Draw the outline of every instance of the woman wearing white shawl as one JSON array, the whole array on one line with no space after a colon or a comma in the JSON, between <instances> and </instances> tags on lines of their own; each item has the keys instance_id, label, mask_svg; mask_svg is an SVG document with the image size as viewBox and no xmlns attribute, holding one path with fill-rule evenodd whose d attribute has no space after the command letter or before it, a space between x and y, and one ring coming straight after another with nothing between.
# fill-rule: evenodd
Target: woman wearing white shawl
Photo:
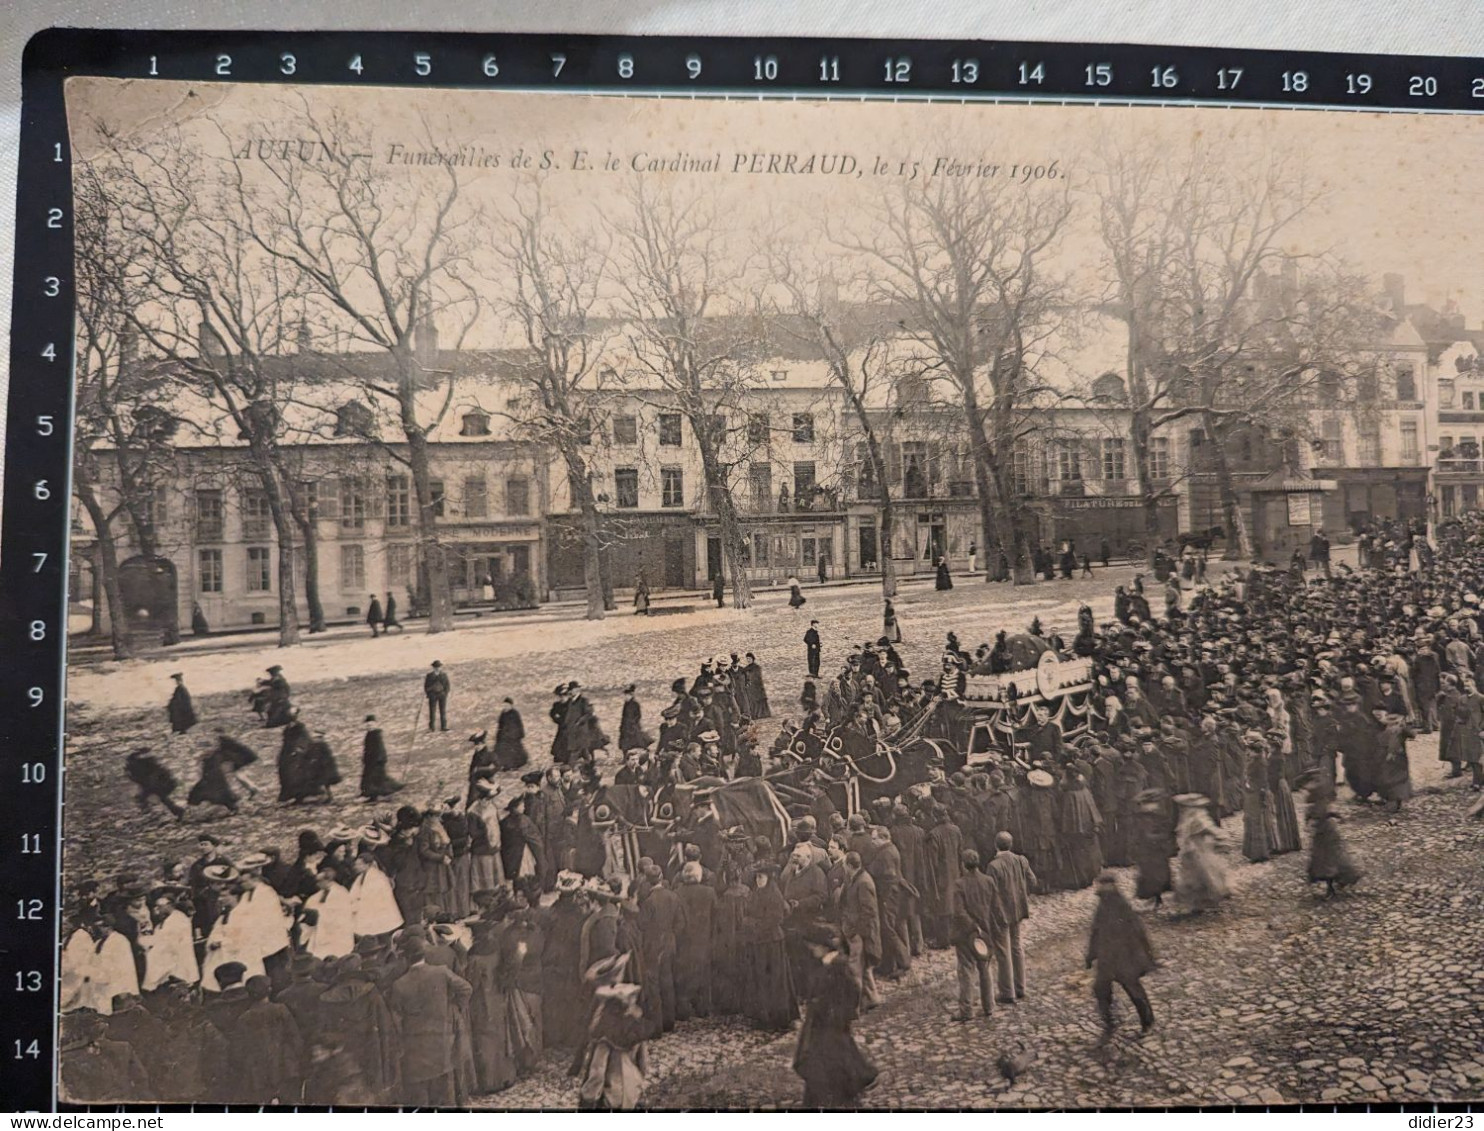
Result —
<instances>
[{"instance_id":1,"label":"woman wearing white shawl","mask_svg":"<svg viewBox=\"0 0 1484 1131\"><path fill-rule=\"evenodd\" d=\"M290 946L291 920L277 891L263 881L261 869L269 863L269 858L261 853L242 860L242 895L233 916L242 945L258 962ZM244 975L244 984L252 974Z\"/></svg>"},{"instance_id":2,"label":"woman wearing white shawl","mask_svg":"<svg viewBox=\"0 0 1484 1131\"><path fill-rule=\"evenodd\" d=\"M145 972L141 987L144 991L154 990L173 976L188 985L196 985L200 980L200 969L196 958L190 918L176 907L169 894L161 894L154 901L155 913L164 915L150 933L140 933L139 943L145 957Z\"/></svg>"},{"instance_id":3,"label":"woman wearing white shawl","mask_svg":"<svg viewBox=\"0 0 1484 1131\"><path fill-rule=\"evenodd\" d=\"M355 903L350 892L336 881L333 865L323 864L316 875L318 890L304 902L301 914L304 925L301 934L302 945L309 954L321 959L340 958L354 951L354 929Z\"/></svg>"},{"instance_id":4,"label":"woman wearing white shawl","mask_svg":"<svg viewBox=\"0 0 1484 1131\"><path fill-rule=\"evenodd\" d=\"M355 876L349 892L351 904L353 934L357 937L386 934L403 926L403 917L396 902L392 882L380 868L370 852L362 852L354 862Z\"/></svg>"},{"instance_id":5,"label":"woman wearing white shawl","mask_svg":"<svg viewBox=\"0 0 1484 1131\"><path fill-rule=\"evenodd\" d=\"M1196 912L1213 909L1229 894L1225 864L1217 848L1220 834L1209 814L1207 797L1197 794L1180 794L1173 798L1181 810L1177 827L1178 867L1175 884L1177 898L1184 907Z\"/></svg>"}]
</instances>

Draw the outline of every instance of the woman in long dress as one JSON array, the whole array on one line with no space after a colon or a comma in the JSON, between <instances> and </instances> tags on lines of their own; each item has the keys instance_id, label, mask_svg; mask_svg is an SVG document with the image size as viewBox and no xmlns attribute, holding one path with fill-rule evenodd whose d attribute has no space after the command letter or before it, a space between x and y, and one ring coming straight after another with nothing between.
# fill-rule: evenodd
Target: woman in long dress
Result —
<instances>
[{"instance_id":1,"label":"woman in long dress","mask_svg":"<svg viewBox=\"0 0 1484 1131\"><path fill-rule=\"evenodd\" d=\"M1068 886L1075 889L1090 886L1104 867L1100 840L1103 820L1088 783L1074 767L1067 766L1060 788L1060 811L1058 815L1058 825L1065 853Z\"/></svg>"},{"instance_id":2,"label":"woman in long dress","mask_svg":"<svg viewBox=\"0 0 1484 1131\"><path fill-rule=\"evenodd\" d=\"M1359 881L1363 874L1355 864L1338 830L1339 814L1332 811L1333 789L1327 781L1320 777L1310 787L1307 817L1312 826L1312 831L1308 877L1311 882L1326 884L1327 895L1334 895L1337 888L1349 886Z\"/></svg>"},{"instance_id":3,"label":"woman in long dress","mask_svg":"<svg viewBox=\"0 0 1484 1131\"><path fill-rule=\"evenodd\" d=\"M777 868L771 864L755 868L744 911L742 958L747 966L746 988L743 1004L747 1015L762 1028L786 1031L799 1016L787 954L783 925L789 914L789 908L776 883Z\"/></svg>"},{"instance_id":4,"label":"woman in long dress","mask_svg":"<svg viewBox=\"0 0 1484 1131\"><path fill-rule=\"evenodd\" d=\"M852 1023L859 1016L860 990L851 971L848 958L839 951L825 951L812 982L812 991L793 1061L793 1069L804 1081L803 1107L833 1110L847 1107L876 1081L879 1071L857 1044L852 1032Z\"/></svg>"},{"instance_id":5,"label":"woman in long dress","mask_svg":"<svg viewBox=\"0 0 1484 1131\"><path fill-rule=\"evenodd\" d=\"M1219 831L1209 814L1210 801L1202 794L1181 794L1174 799L1181 810L1176 832L1179 849L1175 889L1177 898L1184 907L1196 912L1213 909L1230 894L1225 864L1218 850Z\"/></svg>"},{"instance_id":6,"label":"woman in long dress","mask_svg":"<svg viewBox=\"0 0 1484 1131\"><path fill-rule=\"evenodd\" d=\"M1163 894L1172 888L1170 858L1174 853L1171 835L1168 796L1163 791L1150 789L1138 795L1135 816L1135 834L1133 846L1133 862L1137 869L1136 898L1153 900L1156 908L1162 906Z\"/></svg>"},{"instance_id":7,"label":"woman in long dress","mask_svg":"<svg viewBox=\"0 0 1484 1131\"><path fill-rule=\"evenodd\" d=\"M790 591L789 603L790 607L796 610L800 608L807 602L801 591L801 585L797 577L790 575L787 581Z\"/></svg>"},{"instance_id":8,"label":"woman in long dress","mask_svg":"<svg viewBox=\"0 0 1484 1131\"><path fill-rule=\"evenodd\" d=\"M514 1084L517 1076L505 984L503 936L506 926L498 912L486 912L493 917L477 919L473 924L473 941L465 961L463 975L472 988L469 1012L475 1071L475 1092L480 1095L502 1091Z\"/></svg>"},{"instance_id":9,"label":"woman in long dress","mask_svg":"<svg viewBox=\"0 0 1484 1131\"><path fill-rule=\"evenodd\" d=\"M755 720L771 717L771 708L768 700L761 669L753 653L747 652L741 670L742 677L748 688L748 696L752 711L751 718Z\"/></svg>"},{"instance_id":10,"label":"woman in long dress","mask_svg":"<svg viewBox=\"0 0 1484 1131\"><path fill-rule=\"evenodd\" d=\"M903 639L897 614L891 599L887 598L884 603L883 620L883 634L890 643L902 643Z\"/></svg>"},{"instance_id":11,"label":"woman in long dress","mask_svg":"<svg viewBox=\"0 0 1484 1131\"><path fill-rule=\"evenodd\" d=\"M1248 756L1244 810L1243 854L1251 863L1267 861L1273 853L1273 845L1277 837L1276 820L1269 780L1269 759L1262 736L1252 731L1245 738Z\"/></svg>"},{"instance_id":12,"label":"woman in long dress","mask_svg":"<svg viewBox=\"0 0 1484 1131\"><path fill-rule=\"evenodd\" d=\"M945 557L940 556L937 561L936 570L935 588L939 591L946 591L953 589L953 584L950 571Z\"/></svg>"}]
</instances>

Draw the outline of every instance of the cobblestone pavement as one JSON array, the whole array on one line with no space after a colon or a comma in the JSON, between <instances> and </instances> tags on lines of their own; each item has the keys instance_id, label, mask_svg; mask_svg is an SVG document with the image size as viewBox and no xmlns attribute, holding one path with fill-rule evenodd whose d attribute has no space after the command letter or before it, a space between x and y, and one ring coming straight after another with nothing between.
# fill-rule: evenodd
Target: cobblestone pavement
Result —
<instances>
[{"instance_id":1,"label":"cobblestone pavement","mask_svg":"<svg viewBox=\"0 0 1484 1131\"><path fill-rule=\"evenodd\" d=\"M1027 933L1031 995L987 1020L952 1023L953 969L949 952L928 953L856 1028L884 1077L865 1098L867 1107L1186 1105L1480 1099L1484 1091L1484 823L1463 820L1472 792L1441 778L1433 737L1411 744L1416 797L1398 818L1346 804L1343 831L1366 876L1352 894L1325 901L1304 883L1305 852L1252 866L1239 858L1240 820L1226 823L1235 895L1218 914L1195 918L1145 912L1162 966L1147 980L1159 1025L1141 1041L1122 998L1123 1034L1102 1050L1082 952L1094 898L1088 890L1036 899ZM818 590L797 616L770 596L754 611L708 610L646 622L635 617L530 628L459 630L461 648L491 652L453 665L452 732L434 735L412 727L428 642L417 638L402 670L370 677L338 677L333 664L306 679L299 652L281 654L306 721L325 730L347 779L333 805L294 810L250 800L239 815L210 822L232 852L291 843L298 828L367 820L371 807L354 802L362 713L376 709L386 729L393 771L409 783L409 800L432 798L463 779L470 732L492 724L501 696L513 695L525 713L534 765L547 762L549 690L562 679L580 678L611 733L616 733L621 687L636 681L652 729L672 679L723 648L757 653L777 716L791 710L804 673L801 637L811 614L823 621L828 672L855 642L879 633L879 593L871 589ZM200 815L178 824L158 810L140 814L121 770L124 753L141 742L156 747L188 789L199 752L217 725L255 745L266 760L255 776L271 797L278 732L254 729L241 692L197 696L202 725L186 738L165 738L164 697L132 709L84 700L70 714L65 848L68 880L130 868L148 870L190 852ZM797 1104L802 1088L790 1068L795 1036L763 1034L731 1019L689 1022L650 1046L650 1104L655 1107L784 1107ZM966 645L1026 626L1033 615L1069 635L1082 600L1105 620L1112 588L1133 574L1116 568L1087 581L1044 583L1030 590L962 582L949 594L912 586L896 601L905 633L904 658L920 675L932 673L945 631L956 630ZM572 1107L575 1098L564 1060L553 1055L534 1076L479 1104L490 1107ZM1023 1046L1039 1059L1013 1088L994 1067L999 1054Z\"/></svg>"},{"instance_id":2,"label":"cobblestone pavement","mask_svg":"<svg viewBox=\"0 0 1484 1131\"><path fill-rule=\"evenodd\" d=\"M1155 1030L1141 1039L1128 1001L1119 998L1120 1033L1107 1047L1097 1047L1100 1029L1082 956L1095 898L1089 889L1034 899L1026 934L1029 996L1016 1006L997 1006L994 1018L952 1022L955 986L952 952L931 952L902 981L884 986L884 1003L856 1025L857 1035L884 1075L862 1104L865 1108L1183 1106L1478 1100L1484 1091L1484 825L1463 820L1472 794L1455 782L1441 782L1434 739L1421 739L1411 753L1420 793L1398 818L1347 804L1344 835L1366 874L1356 891L1329 900L1305 883L1305 851L1255 866L1240 858L1241 819L1225 822L1233 895L1219 913L1194 917L1143 911L1161 968L1145 980L1158 1018ZM653 1108L795 1106L803 1090L791 1067L795 1036L758 1033L735 1019L691 1021L650 1046L651 1084L646 1099ZM539 1073L480 1105L522 1107L571 1107L573 1084L554 1058ZM1013 1087L996 1069L998 1056L1024 1048L1038 1059Z\"/></svg>"}]
</instances>

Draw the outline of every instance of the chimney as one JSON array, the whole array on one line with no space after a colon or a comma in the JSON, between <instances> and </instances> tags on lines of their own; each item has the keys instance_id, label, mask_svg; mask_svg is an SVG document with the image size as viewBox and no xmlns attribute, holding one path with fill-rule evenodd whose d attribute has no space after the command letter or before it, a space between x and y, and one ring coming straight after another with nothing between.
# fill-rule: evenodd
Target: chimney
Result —
<instances>
[{"instance_id":1,"label":"chimney","mask_svg":"<svg viewBox=\"0 0 1484 1131\"><path fill-rule=\"evenodd\" d=\"M1400 315L1404 313L1405 307L1405 287L1404 276L1398 273L1388 273L1383 276L1383 288L1394 314Z\"/></svg>"},{"instance_id":2,"label":"chimney","mask_svg":"<svg viewBox=\"0 0 1484 1131\"><path fill-rule=\"evenodd\" d=\"M298 324L296 334L296 346L298 354L306 354L312 352L312 340L307 320L301 318Z\"/></svg>"},{"instance_id":3,"label":"chimney","mask_svg":"<svg viewBox=\"0 0 1484 1131\"><path fill-rule=\"evenodd\" d=\"M439 351L436 326L430 316L424 316L414 330L413 349L414 358L422 369L429 370L437 367Z\"/></svg>"}]
</instances>

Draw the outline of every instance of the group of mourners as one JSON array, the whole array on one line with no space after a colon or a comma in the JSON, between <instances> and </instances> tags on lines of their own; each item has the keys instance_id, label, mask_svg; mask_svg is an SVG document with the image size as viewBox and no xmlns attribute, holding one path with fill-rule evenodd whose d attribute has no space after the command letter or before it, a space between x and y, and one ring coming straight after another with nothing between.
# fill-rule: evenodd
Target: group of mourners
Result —
<instances>
[{"instance_id":1,"label":"group of mourners","mask_svg":"<svg viewBox=\"0 0 1484 1131\"><path fill-rule=\"evenodd\" d=\"M773 712L755 656L719 655L676 683L652 735L632 685L625 689L617 756L577 682L556 688L550 766L530 770L521 715L507 698L495 732L472 734L466 786L448 797L376 813L363 826L301 831L292 859L275 846L230 851L204 831L197 856L71 886L63 956L63 1083L70 1099L454 1106L505 1089L560 1049L585 1108L632 1109L642 1101L648 1043L691 1018L736 1014L769 1031L800 1029L793 1063L807 1107L847 1107L879 1078L851 1027L928 950L954 951L960 1021L1023 1001L1028 989L1020 933L1035 893L1095 886L1098 898L1087 954L1106 1036L1114 1032L1113 986L1123 985L1146 1030L1155 1020L1140 979L1155 963L1144 926L1109 868L1133 865L1136 897L1209 913L1229 894L1221 822L1242 815L1241 853L1252 862L1303 848L1297 797L1306 795L1310 878L1333 894L1362 878L1338 832L1337 787L1395 814L1411 795L1406 743L1415 733L1441 730L1440 757L1484 789L1484 607L1484 523L1448 526L1423 560L1372 557L1370 568L1310 579L1288 570L1243 570L1152 618L1138 582L1101 629L1085 608L1070 642L1037 624L968 652L951 633L935 678L914 682L890 636L853 647L833 679L805 681L799 709L765 751L757 734ZM1091 661L1093 693L1080 709L1007 689L997 753L968 764L966 721L984 706L964 697L970 679L1032 668L1046 651ZM279 798L286 804L326 799L340 774L301 730L282 672L272 668L252 700L266 727L284 727ZM894 794L862 795L860 769L871 757L928 739L947 756ZM221 731L190 800L234 807L255 753ZM382 732L368 715L360 794L375 803L405 788L388 775ZM172 802L157 759L140 749L125 764L142 802ZM768 782L756 811L706 802L733 785ZM181 678L167 712L178 734L198 722ZM448 679L425 681L430 723L445 720ZM817 672L821 646L816 631L807 658Z\"/></svg>"}]
</instances>

